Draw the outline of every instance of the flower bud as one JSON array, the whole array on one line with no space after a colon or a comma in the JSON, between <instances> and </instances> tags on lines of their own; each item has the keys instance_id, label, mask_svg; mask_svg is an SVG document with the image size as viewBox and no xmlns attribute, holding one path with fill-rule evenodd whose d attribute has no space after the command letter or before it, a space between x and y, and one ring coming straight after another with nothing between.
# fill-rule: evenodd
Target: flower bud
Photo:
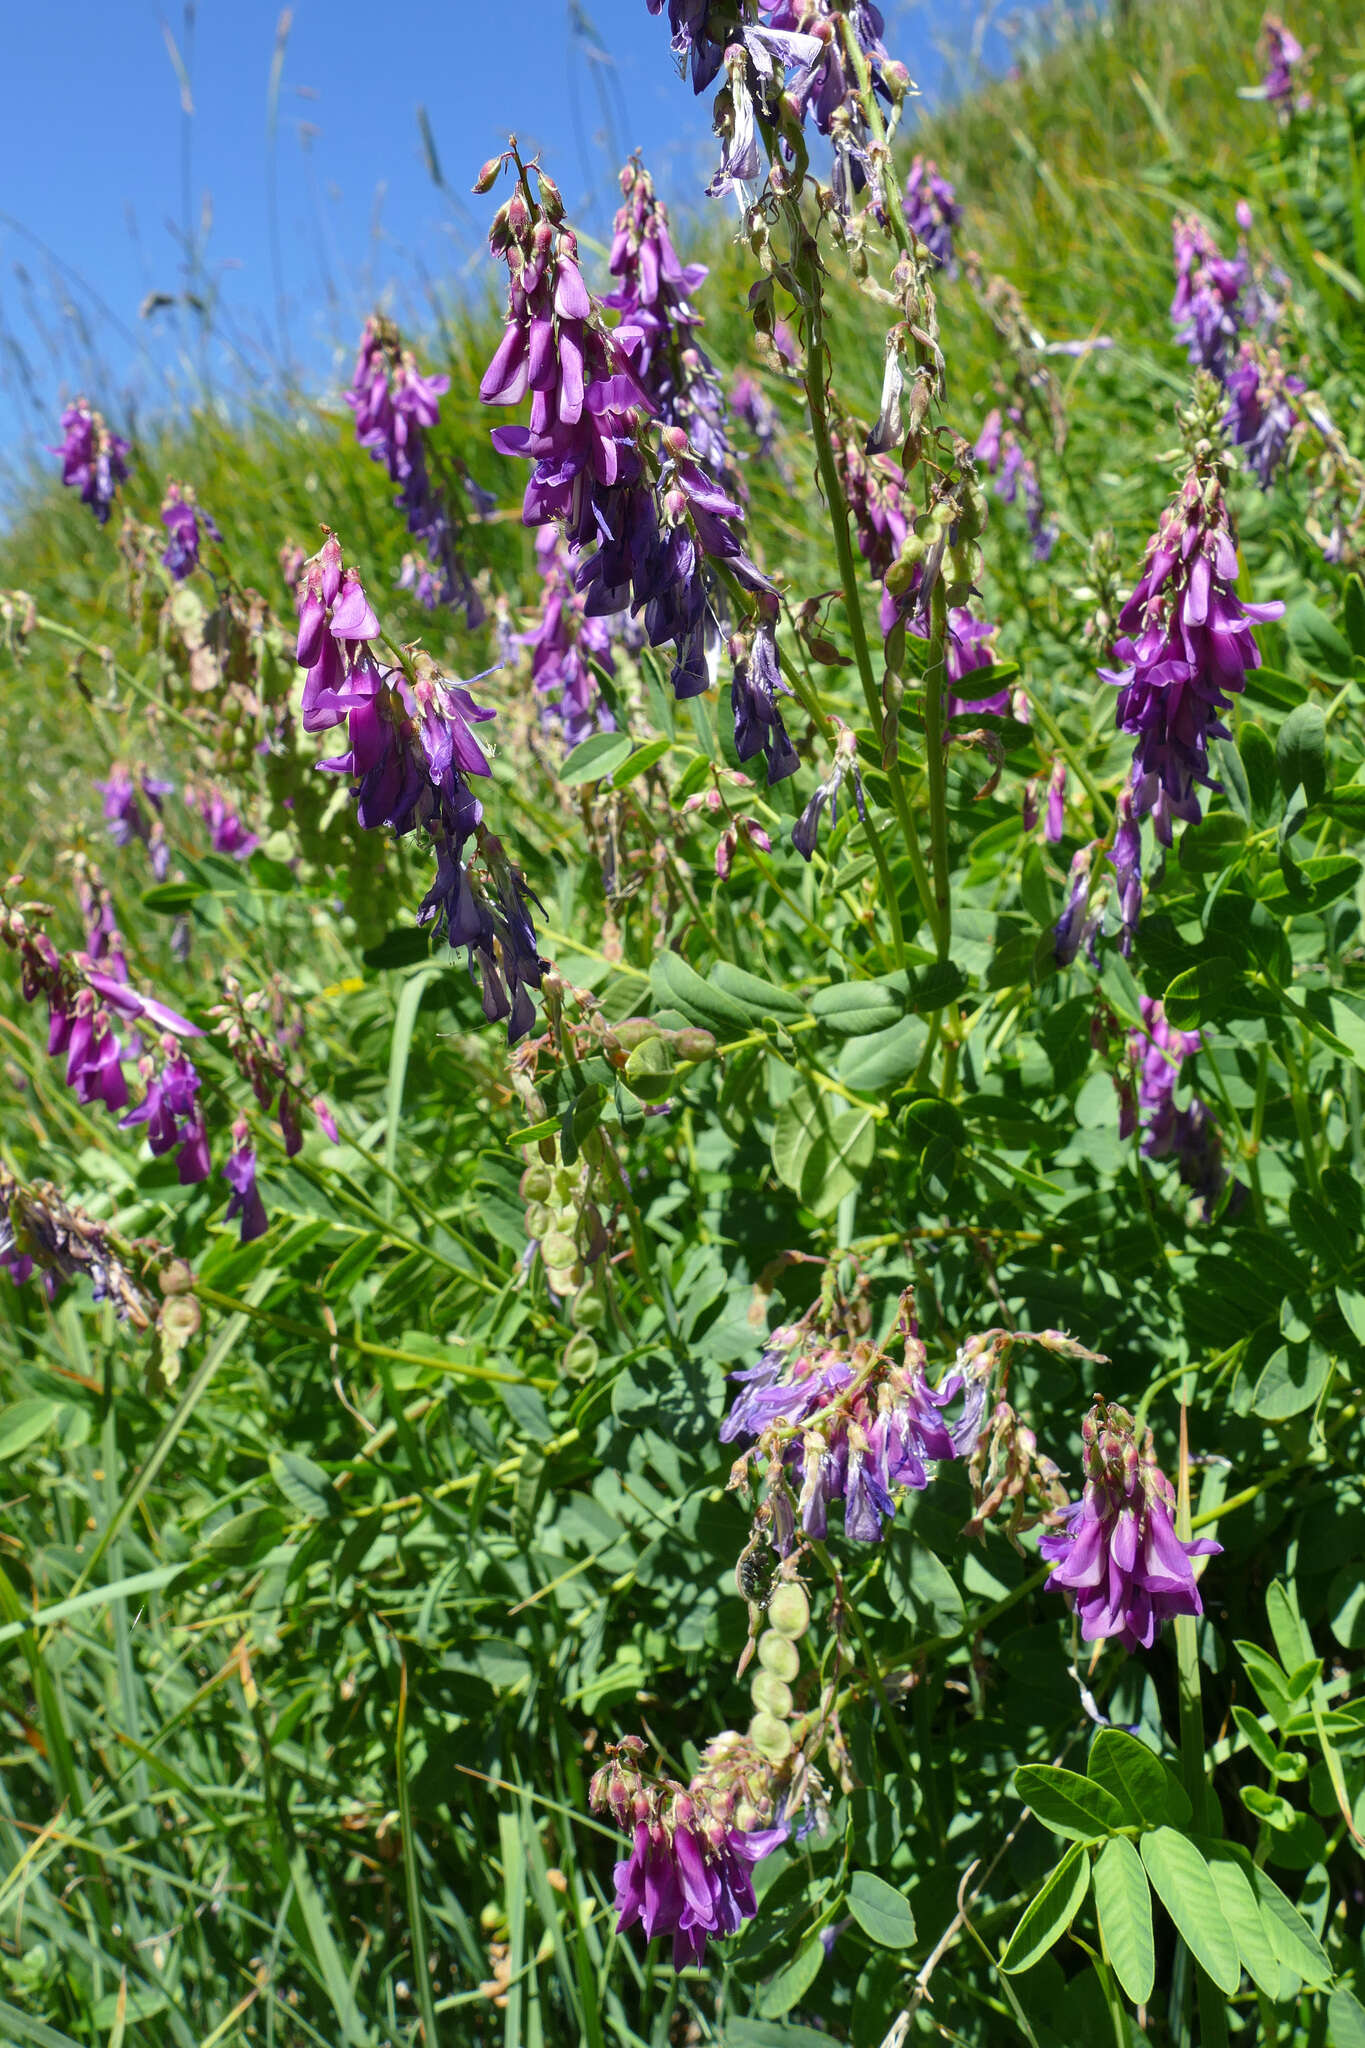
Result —
<instances>
[{"instance_id":1,"label":"flower bud","mask_svg":"<svg viewBox=\"0 0 1365 2048\"><path fill-rule=\"evenodd\" d=\"M487 160L480 170L473 187L473 192L478 195L486 194L495 183L502 168L504 157L500 154Z\"/></svg>"}]
</instances>

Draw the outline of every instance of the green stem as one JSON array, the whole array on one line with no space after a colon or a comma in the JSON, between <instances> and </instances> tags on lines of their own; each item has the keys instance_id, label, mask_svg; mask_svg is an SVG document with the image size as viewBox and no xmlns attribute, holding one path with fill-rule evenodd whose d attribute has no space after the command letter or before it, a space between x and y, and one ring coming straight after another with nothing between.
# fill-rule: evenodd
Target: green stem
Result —
<instances>
[{"instance_id":1,"label":"green stem","mask_svg":"<svg viewBox=\"0 0 1365 2048\"><path fill-rule=\"evenodd\" d=\"M802 299L808 318L806 365L803 379L821 488L827 505L855 662L874 735L881 731L882 708L873 668L851 538L848 507L837 473L825 399L824 380L825 351L822 301L809 233L794 202L787 202L794 253L793 270L803 286ZM928 921L937 935L933 889L910 811L898 760L893 759L886 771L917 889Z\"/></svg>"},{"instance_id":2,"label":"green stem","mask_svg":"<svg viewBox=\"0 0 1365 2048\"><path fill-rule=\"evenodd\" d=\"M1178 1677L1180 1745L1182 1776L1198 1827L1205 1832L1211 1796L1206 1766L1196 1618L1188 1615L1175 1618ZM1192 1956L1197 1990L1202 2048L1228 2048L1225 1997ZM1181 1541L1189 1541L1191 1528L1187 1400L1193 1384L1191 1377L1182 1393L1179 1455L1176 1532Z\"/></svg>"},{"instance_id":3,"label":"green stem","mask_svg":"<svg viewBox=\"0 0 1365 2048\"><path fill-rule=\"evenodd\" d=\"M935 580L930 597L930 634L928 659L924 681L924 705L931 844L936 921L935 934L938 958L947 959L951 941L951 901L946 784L947 760L943 736L943 694L946 677L945 656L948 630L946 589L941 576Z\"/></svg>"}]
</instances>

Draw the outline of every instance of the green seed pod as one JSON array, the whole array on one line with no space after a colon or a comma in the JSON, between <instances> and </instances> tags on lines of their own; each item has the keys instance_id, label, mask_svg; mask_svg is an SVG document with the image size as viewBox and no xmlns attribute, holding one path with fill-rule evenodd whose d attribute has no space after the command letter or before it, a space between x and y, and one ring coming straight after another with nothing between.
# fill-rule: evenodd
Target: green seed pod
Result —
<instances>
[{"instance_id":1,"label":"green seed pod","mask_svg":"<svg viewBox=\"0 0 1365 2048\"><path fill-rule=\"evenodd\" d=\"M553 1213L544 1202L534 1201L527 1205L524 1217L524 1226L528 1237L542 1239L550 1228Z\"/></svg>"},{"instance_id":2,"label":"green seed pod","mask_svg":"<svg viewBox=\"0 0 1365 2048\"><path fill-rule=\"evenodd\" d=\"M769 1626L779 1635L795 1641L804 1634L810 1623L810 1607L804 1588L794 1580L780 1585L773 1594L768 1609Z\"/></svg>"},{"instance_id":3,"label":"green seed pod","mask_svg":"<svg viewBox=\"0 0 1365 2048\"><path fill-rule=\"evenodd\" d=\"M779 1719L785 1719L792 1711L793 1697L790 1687L781 1679L768 1671L760 1670L755 1676L751 1684L751 1696L756 1708Z\"/></svg>"},{"instance_id":4,"label":"green seed pod","mask_svg":"<svg viewBox=\"0 0 1365 2048\"><path fill-rule=\"evenodd\" d=\"M576 1329L587 1331L601 1328L607 1318L607 1307L601 1296L589 1288L584 1288L575 1298L571 1309Z\"/></svg>"},{"instance_id":5,"label":"green seed pod","mask_svg":"<svg viewBox=\"0 0 1365 2048\"><path fill-rule=\"evenodd\" d=\"M673 1033L673 1043L678 1059L687 1063L699 1064L710 1060L715 1055L717 1043L715 1036L709 1031L695 1027L688 1027Z\"/></svg>"},{"instance_id":6,"label":"green seed pod","mask_svg":"<svg viewBox=\"0 0 1365 2048\"><path fill-rule=\"evenodd\" d=\"M564 1269L572 1267L577 1257L576 1247L571 1237L562 1231L555 1230L548 1233L542 1241L541 1250L547 1268Z\"/></svg>"},{"instance_id":7,"label":"green seed pod","mask_svg":"<svg viewBox=\"0 0 1365 2048\"><path fill-rule=\"evenodd\" d=\"M552 1183L549 1171L542 1164L533 1164L526 1169L521 1178L519 1189L523 1201L541 1203L546 1201L551 1192Z\"/></svg>"},{"instance_id":8,"label":"green seed pod","mask_svg":"<svg viewBox=\"0 0 1365 2048\"><path fill-rule=\"evenodd\" d=\"M780 1679L790 1682L796 1677L800 1663L800 1654L795 1642L772 1631L767 1631L758 1640L757 1657L760 1665Z\"/></svg>"},{"instance_id":9,"label":"green seed pod","mask_svg":"<svg viewBox=\"0 0 1365 2048\"><path fill-rule=\"evenodd\" d=\"M967 604L972 594L973 586L969 581L956 581L947 584L945 592L946 600L949 607L959 607Z\"/></svg>"},{"instance_id":10,"label":"green seed pod","mask_svg":"<svg viewBox=\"0 0 1365 2048\"><path fill-rule=\"evenodd\" d=\"M793 1746L793 1740L786 1722L764 1712L759 1712L752 1718L747 1732L750 1742L769 1763L779 1764L789 1755Z\"/></svg>"},{"instance_id":11,"label":"green seed pod","mask_svg":"<svg viewBox=\"0 0 1365 2048\"><path fill-rule=\"evenodd\" d=\"M591 1372L596 1365L599 1355L598 1347L591 1335L580 1329L569 1339L561 1356L561 1365L564 1372L571 1376L583 1376Z\"/></svg>"},{"instance_id":12,"label":"green seed pod","mask_svg":"<svg viewBox=\"0 0 1365 2048\"><path fill-rule=\"evenodd\" d=\"M649 1039L659 1035L659 1027L652 1019L642 1016L635 1016L623 1020L610 1028L610 1035L624 1051L631 1052Z\"/></svg>"}]
</instances>

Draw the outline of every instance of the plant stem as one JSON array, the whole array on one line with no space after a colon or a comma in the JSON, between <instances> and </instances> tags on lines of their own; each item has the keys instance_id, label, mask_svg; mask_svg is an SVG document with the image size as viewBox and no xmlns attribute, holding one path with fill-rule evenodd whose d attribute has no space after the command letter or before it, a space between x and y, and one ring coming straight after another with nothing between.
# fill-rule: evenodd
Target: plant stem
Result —
<instances>
[{"instance_id":1,"label":"plant stem","mask_svg":"<svg viewBox=\"0 0 1365 2048\"><path fill-rule=\"evenodd\" d=\"M1206 1766L1196 1619L1189 1615L1176 1617L1175 1625L1178 1671L1180 1744L1182 1775L1194 1812L1196 1826L1204 1832L1210 1795ZM1223 1995L1192 1956L1197 1990L1202 2048L1227 2048L1226 2010ZM1187 1403L1192 1377L1182 1391L1180 1430L1176 1532L1181 1541L1190 1540L1190 1505Z\"/></svg>"},{"instance_id":2,"label":"plant stem","mask_svg":"<svg viewBox=\"0 0 1365 2048\"><path fill-rule=\"evenodd\" d=\"M928 660L924 680L925 699L926 763L929 793L930 831L936 921L935 939L939 960L948 958L951 940L951 903L946 786L947 763L943 737L943 693L946 676L945 658L948 628L946 590L941 577L935 581L930 598L930 634Z\"/></svg>"}]
</instances>

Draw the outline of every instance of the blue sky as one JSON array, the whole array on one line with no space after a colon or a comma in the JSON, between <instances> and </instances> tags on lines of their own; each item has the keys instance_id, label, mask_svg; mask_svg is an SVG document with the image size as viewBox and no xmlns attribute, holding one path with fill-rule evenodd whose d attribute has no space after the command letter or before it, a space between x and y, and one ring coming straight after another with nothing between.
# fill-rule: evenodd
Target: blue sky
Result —
<instances>
[{"instance_id":1,"label":"blue sky","mask_svg":"<svg viewBox=\"0 0 1365 2048\"><path fill-rule=\"evenodd\" d=\"M6 10L7 107L0 137L0 454L12 464L43 443L60 397L82 387L115 418L193 392L203 371L193 319L179 303L143 309L151 297L213 294L221 348L208 356L210 376L268 385L287 354L308 386L323 384L347 362L360 321L384 292L421 294L425 280L479 279L488 204L468 194L475 171L513 129L544 152L576 214L603 223L618 155L642 144L660 185L681 211L698 196L710 158L708 95L697 101L671 68L666 18L651 18L642 0L295 0L282 46L273 158L267 135L271 72L281 45L279 0L113 0L49 0ZM890 47L931 92L945 77L944 37L965 18L966 0L884 0ZM434 184L418 125L422 105L447 190ZM596 55L592 34L571 32L574 6L601 41ZM970 35L953 38L964 62Z\"/></svg>"}]
</instances>

